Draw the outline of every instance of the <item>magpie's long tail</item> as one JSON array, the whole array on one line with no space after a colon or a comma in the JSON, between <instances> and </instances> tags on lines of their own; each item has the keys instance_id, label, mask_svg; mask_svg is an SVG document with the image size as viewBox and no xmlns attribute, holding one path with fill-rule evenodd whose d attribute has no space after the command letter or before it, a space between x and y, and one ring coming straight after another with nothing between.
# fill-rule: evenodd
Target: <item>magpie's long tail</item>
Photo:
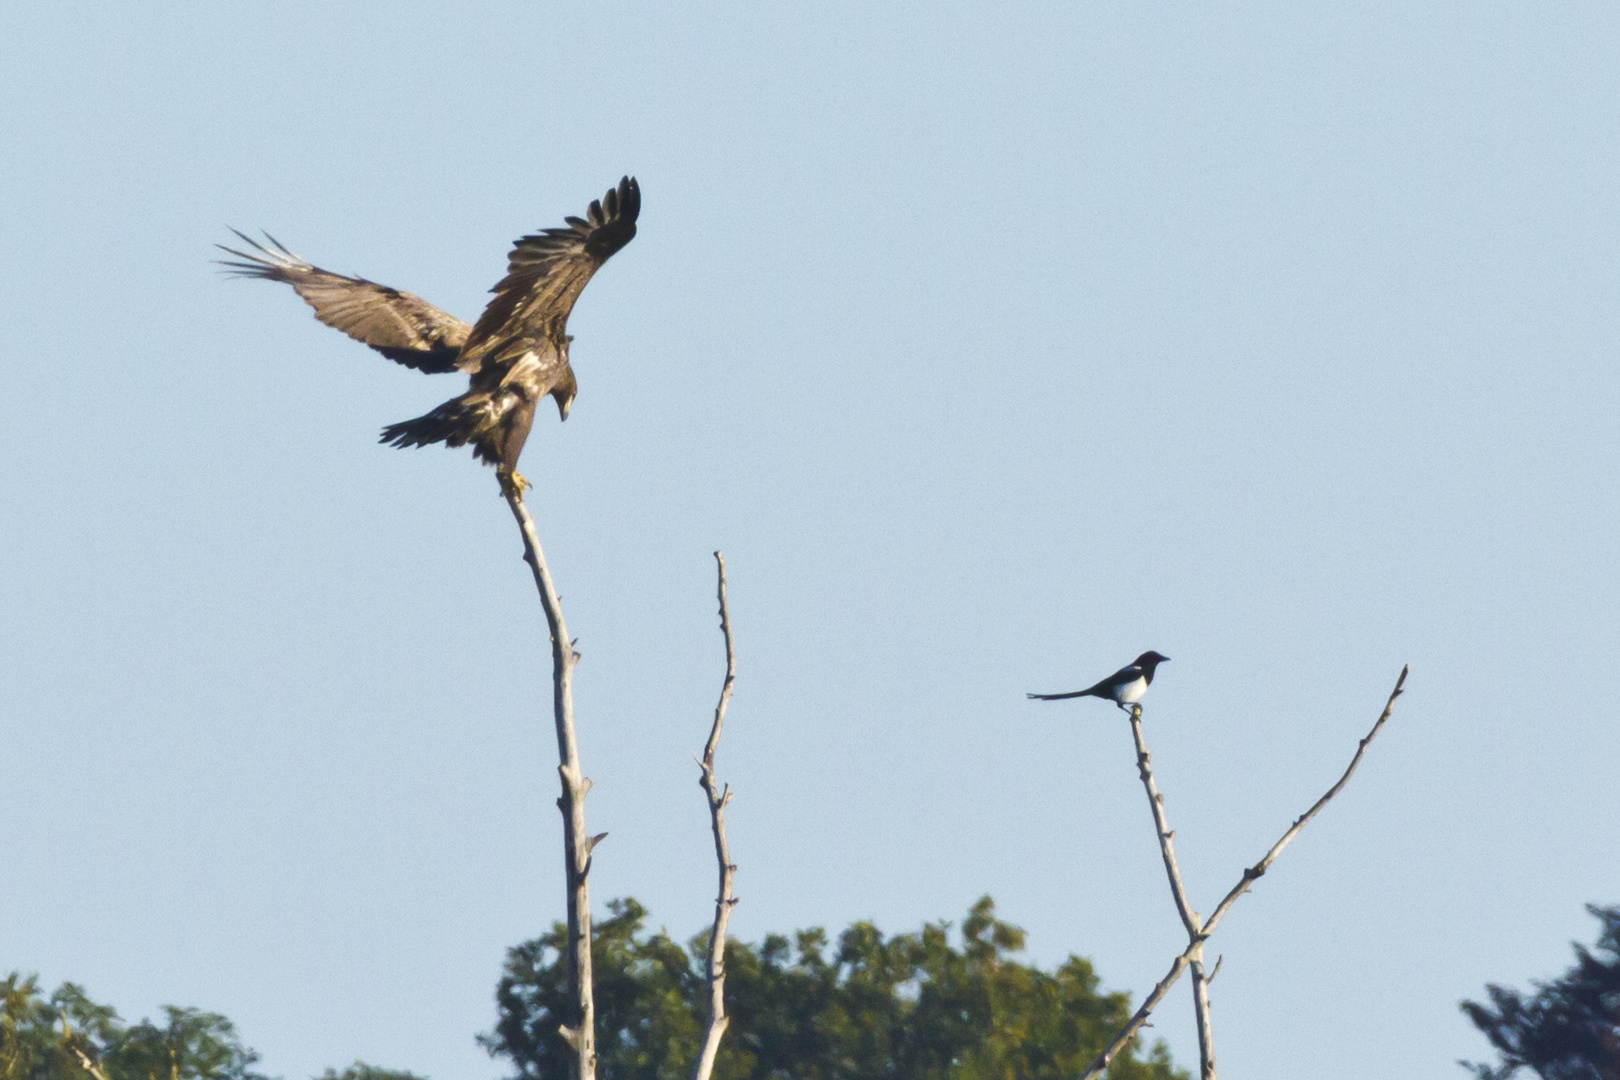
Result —
<instances>
[{"instance_id":1,"label":"magpie's long tail","mask_svg":"<svg viewBox=\"0 0 1620 1080\"><path fill-rule=\"evenodd\" d=\"M380 442L403 448L442 442L451 447L459 447L478 437L488 425L491 419L488 394L465 394L446 402L420 417L390 425L382 430Z\"/></svg>"},{"instance_id":2,"label":"magpie's long tail","mask_svg":"<svg viewBox=\"0 0 1620 1080\"><path fill-rule=\"evenodd\" d=\"M1071 692L1055 694L1045 694L1027 693L1027 698L1035 700L1057 700L1070 699L1085 696L1103 696L1096 687L1089 689Z\"/></svg>"}]
</instances>

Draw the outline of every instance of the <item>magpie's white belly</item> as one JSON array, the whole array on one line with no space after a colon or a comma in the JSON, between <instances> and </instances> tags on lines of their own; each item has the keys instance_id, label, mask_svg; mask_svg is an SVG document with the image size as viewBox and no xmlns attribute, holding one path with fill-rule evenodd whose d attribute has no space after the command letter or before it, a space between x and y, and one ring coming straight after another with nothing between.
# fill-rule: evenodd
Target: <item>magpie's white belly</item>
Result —
<instances>
[{"instance_id":1,"label":"magpie's white belly","mask_svg":"<svg viewBox=\"0 0 1620 1080\"><path fill-rule=\"evenodd\" d=\"M1116 687L1113 692L1114 700L1122 704L1134 704L1142 698L1148 686L1147 680L1140 676L1134 680Z\"/></svg>"}]
</instances>

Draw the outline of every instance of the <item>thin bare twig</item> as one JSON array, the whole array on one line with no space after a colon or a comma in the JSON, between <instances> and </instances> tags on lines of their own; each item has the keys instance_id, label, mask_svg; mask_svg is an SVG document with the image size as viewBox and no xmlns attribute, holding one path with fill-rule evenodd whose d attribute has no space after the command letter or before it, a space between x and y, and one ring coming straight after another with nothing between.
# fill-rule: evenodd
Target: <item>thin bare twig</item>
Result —
<instances>
[{"instance_id":1,"label":"thin bare twig","mask_svg":"<svg viewBox=\"0 0 1620 1080\"><path fill-rule=\"evenodd\" d=\"M1193 947L1190 947L1173 961L1170 971L1151 990L1137 1011L1081 1076L1080 1080L1093 1080L1107 1067L1114 1057L1130 1043L1147 1023L1147 1018L1178 979L1186 967Z\"/></svg>"},{"instance_id":2,"label":"thin bare twig","mask_svg":"<svg viewBox=\"0 0 1620 1080\"><path fill-rule=\"evenodd\" d=\"M1301 830L1346 784L1358 766L1367 748L1389 718L1397 698L1402 694L1410 668L1405 665L1379 717L1369 732L1360 742L1357 750L1342 776L1311 808L1298 818L1257 864L1244 871L1243 878L1220 902L1204 926L1204 936L1208 938L1239 896L1248 890L1253 882L1263 876L1282 851Z\"/></svg>"},{"instance_id":3,"label":"thin bare twig","mask_svg":"<svg viewBox=\"0 0 1620 1080\"><path fill-rule=\"evenodd\" d=\"M108 1080L107 1075L79 1046L69 1043L70 1048L78 1058L84 1070L97 1080Z\"/></svg>"},{"instance_id":4,"label":"thin bare twig","mask_svg":"<svg viewBox=\"0 0 1620 1080\"><path fill-rule=\"evenodd\" d=\"M559 1030L575 1051L573 1080L594 1080L596 1063L591 945L592 933L588 881L593 849L607 834L589 837L585 828L584 799L592 784L581 772L572 710L572 672L580 657L568 636L559 601L533 521L523 501L521 492L515 485L505 491L506 500L523 536L526 560L531 567L548 624L552 648L554 716L559 751L561 790L558 805L563 817L569 945L569 1001L573 1015L564 1018Z\"/></svg>"},{"instance_id":5,"label":"thin bare twig","mask_svg":"<svg viewBox=\"0 0 1620 1080\"><path fill-rule=\"evenodd\" d=\"M109 1080L105 1071L94 1062L74 1039L74 1032L65 1014L61 1019L63 1029L61 1041L78 1059L82 1068L96 1080Z\"/></svg>"},{"instance_id":6,"label":"thin bare twig","mask_svg":"<svg viewBox=\"0 0 1620 1080\"><path fill-rule=\"evenodd\" d=\"M1367 735L1362 738L1349 765L1340 778L1305 814L1301 815L1256 865L1245 870L1242 879L1224 898L1187 947L1173 962L1170 971L1152 990L1134 1015L1081 1076L1079 1080L1094 1080L1110 1062L1139 1032L1164 995L1196 958L1201 966L1203 945L1235 902L1270 866L1289 842L1345 785L1359 764L1367 748L1389 718L1396 700L1403 691L1410 665L1404 667L1379 717ZM1202 979L1206 986L1213 973ZM1156 809L1156 821L1162 816Z\"/></svg>"},{"instance_id":7,"label":"thin bare twig","mask_svg":"<svg viewBox=\"0 0 1620 1080\"><path fill-rule=\"evenodd\" d=\"M719 876L715 915L711 933L707 968L708 1014L704 1042L694 1073L694 1080L709 1080L722 1037L729 1023L724 1004L724 955L730 914L737 901L733 893L733 877L737 867L731 861L725 828L724 811L732 796L729 785L722 790L715 779L714 761L735 679L735 650L728 610L725 565L722 553L716 550L719 613L726 654L726 672L708 740L700 765L700 785L704 789L709 806Z\"/></svg>"}]
</instances>

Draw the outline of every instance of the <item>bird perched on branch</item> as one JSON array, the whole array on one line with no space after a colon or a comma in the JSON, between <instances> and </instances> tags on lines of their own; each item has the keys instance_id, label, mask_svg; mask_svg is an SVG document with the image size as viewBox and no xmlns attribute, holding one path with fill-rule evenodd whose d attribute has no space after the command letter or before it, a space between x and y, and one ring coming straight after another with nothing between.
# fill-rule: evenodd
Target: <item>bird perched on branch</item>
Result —
<instances>
[{"instance_id":1,"label":"bird perched on branch","mask_svg":"<svg viewBox=\"0 0 1620 1080\"><path fill-rule=\"evenodd\" d=\"M1127 709L1139 701L1153 680L1157 665L1170 659L1152 650L1142 654L1131 664L1084 690L1054 694L1027 694L1028 698L1038 700L1060 700L1088 696L1092 696L1112 700L1120 709Z\"/></svg>"},{"instance_id":2,"label":"bird perched on branch","mask_svg":"<svg viewBox=\"0 0 1620 1080\"><path fill-rule=\"evenodd\" d=\"M495 296L472 327L414 295L366 280L325 271L298 257L266 233L267 246L236 232L257 254L218 245L237 260L220 260L231 274L286 282L314 309L317 319L404 365L426 373L464 372L470 376L470 390L420 417L385 427L380 441L403 447L442 442L453 448L471 443L477 458L495 466L504 492L510 495L532 485L515 471L539 401L549 393L565 421L578 387L569 362L568 315L595 271L635 236L641 197L636 179L626 176L600 200L591 202L584 218L566 217L566 225L519 238L510 252L507 275L491 289Z\"/></svg>"}]
</instances>

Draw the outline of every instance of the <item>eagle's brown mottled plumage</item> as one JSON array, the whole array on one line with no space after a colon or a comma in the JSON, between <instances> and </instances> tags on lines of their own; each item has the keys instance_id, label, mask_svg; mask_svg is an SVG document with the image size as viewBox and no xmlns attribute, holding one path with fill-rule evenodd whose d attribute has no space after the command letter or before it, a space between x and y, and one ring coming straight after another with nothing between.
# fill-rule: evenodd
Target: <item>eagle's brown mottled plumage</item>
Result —
<instances>
[{"instance_id":1,"label":"eagle's brown mottled plumage","mask_svg":"<svg viewBox=\"0 0 1620 1080\"><path fill-rule=\"evenodd\" d=\"M320 269L296 256L267 233L268 247L237 233L257 254L222 247L237 260L221 262L231 273L286 282L313 308L318 319L404 365L427 373L467 372L470 390L420 417L385 427L381 440L401 447L443 442L455 448L471 442L476 457L497 466L504 487L525 482L514 472L540 400L550 394L565 420L578 387L569 363L566 323L574 303L596 270L635 236L641 198L636 180L627 176L601 200L591 202L585 218L567 217L565 227L549 228L517 240L510 254L507 274L492 290L495 295L473 327L410 293Z\"/></svg>"}]
</instances>

